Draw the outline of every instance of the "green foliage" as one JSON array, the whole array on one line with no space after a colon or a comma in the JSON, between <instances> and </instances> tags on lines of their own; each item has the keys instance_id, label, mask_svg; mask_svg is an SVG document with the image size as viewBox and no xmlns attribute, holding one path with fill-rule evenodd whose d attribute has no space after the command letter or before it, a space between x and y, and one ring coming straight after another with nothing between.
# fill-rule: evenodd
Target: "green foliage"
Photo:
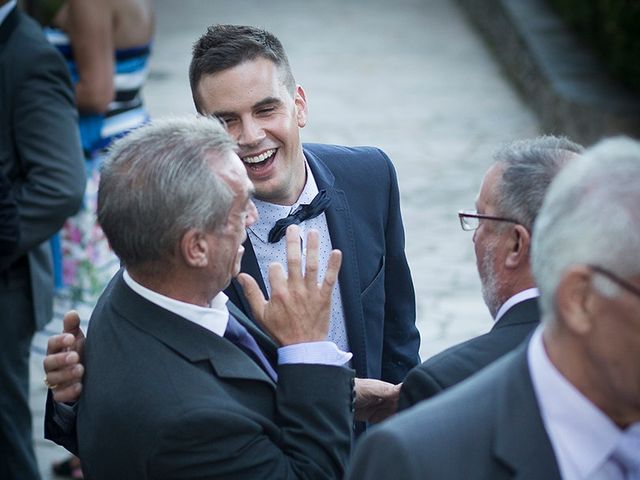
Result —
<instances>
[{"instance_id":1,"label":"green foliage","mask_svg":"<svg viewBox=\"0 0 640 480\"><path fill-rule=\"evenodd\" d=\"M633 89L640 91L640 0L546 0L561 16L587 43L591 45L610 68L613 74Z\"/></svg>"}]
</instances>

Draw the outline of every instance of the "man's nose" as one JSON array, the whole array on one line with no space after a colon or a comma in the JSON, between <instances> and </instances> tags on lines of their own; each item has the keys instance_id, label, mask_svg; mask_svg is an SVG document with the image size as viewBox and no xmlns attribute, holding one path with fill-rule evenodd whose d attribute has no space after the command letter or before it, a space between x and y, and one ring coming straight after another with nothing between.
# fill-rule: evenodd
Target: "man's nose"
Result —
<instances>
[{"instance_id":1,"label":"man's nose","mask_svg":"<svg viewBox=\"0 0 640 480\"><path fill-rule=\"evenodd\" d=\"M240 146L252 146L258 144L265 136L265 132L260 123L252 119L248 119L242 121L242 127L237 141Z\"/></svg>"}]
</instances>

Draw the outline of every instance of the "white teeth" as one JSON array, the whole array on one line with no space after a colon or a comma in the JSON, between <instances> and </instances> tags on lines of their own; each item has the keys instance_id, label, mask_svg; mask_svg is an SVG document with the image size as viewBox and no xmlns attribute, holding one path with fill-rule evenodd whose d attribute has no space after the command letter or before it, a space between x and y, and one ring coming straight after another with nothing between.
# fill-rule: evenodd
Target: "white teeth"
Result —
<instances>
[{"instance_id":1,"label":"white teeth","mask_svg":"<svg viewBox=\"0 0 640 480\"><path fill-rule=\"evenodd\" d=\"M254 164L255 163L259 163L265 160L273 155L276 151L276 149L270 149L257 156L251 156L243 157L242 160L246 163Z\"/></svg>"}]
</instances>

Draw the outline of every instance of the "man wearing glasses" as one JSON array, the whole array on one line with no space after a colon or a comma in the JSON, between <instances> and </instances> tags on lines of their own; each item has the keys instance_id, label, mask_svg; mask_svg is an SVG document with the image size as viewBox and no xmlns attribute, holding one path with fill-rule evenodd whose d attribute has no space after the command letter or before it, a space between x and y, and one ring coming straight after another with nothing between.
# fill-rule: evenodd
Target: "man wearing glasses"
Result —
<instances>
[{"instance_id":1,"label":"man wearing glasses","mask_svg":"<svg viewBox=\"0 0 640 480\"><path fill-rule=\"evenodd\" d=\"M481 281L483 298L494 320L494 324L490 332L450 348L411 370L404 382L400 394L399 409L405 409L422 400L429 398L467 378L520 344L539 323L538 296L530 266L530 247L532 227L548 186L556 174L567 161L582 152L582 147L564 138L545 136L534 139L519 141L502 148L494 156L495 161L484 177L476 202L476 209L459 211L462 230L472 231L478 271Z\"/></svg>"},{"instance_id":2,"label":"man wearing glasses","mask_svg":"<svg viewBox=\"0 0 640 480\"><path fill-rule=\"evenodd\" d=\"M536 222L532 244L532 267L539 290L542 325L536 329L530 340L474 377L431 401L424 403L380 426L359 444L347 479L371 480L379 478L425 479L455 478L494 479L498 478L631 480L640 478L640 235L640 142L622 138L601 142L565 168L553 182Z\"/></svg>"}]
</instances>

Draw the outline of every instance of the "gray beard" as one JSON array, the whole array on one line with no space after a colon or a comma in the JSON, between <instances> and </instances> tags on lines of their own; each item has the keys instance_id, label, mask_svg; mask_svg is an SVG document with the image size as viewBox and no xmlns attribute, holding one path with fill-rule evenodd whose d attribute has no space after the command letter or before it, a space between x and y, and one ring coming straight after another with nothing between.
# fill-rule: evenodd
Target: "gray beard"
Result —
<instances>
[{"instance_id":1,"label":"gray beard","mask_svg":"<svg viewBox=\"0 0 640 480\"><path fill-rule=\"evenodd\" d=\"M482 272L480 275L482 295L483 299L491 314L494 319L502 303L499 297L499 284L496 273L493 268L493 263L495 248L488 248L485 252L481 260Z\"/></svg>"}]
</instances>

